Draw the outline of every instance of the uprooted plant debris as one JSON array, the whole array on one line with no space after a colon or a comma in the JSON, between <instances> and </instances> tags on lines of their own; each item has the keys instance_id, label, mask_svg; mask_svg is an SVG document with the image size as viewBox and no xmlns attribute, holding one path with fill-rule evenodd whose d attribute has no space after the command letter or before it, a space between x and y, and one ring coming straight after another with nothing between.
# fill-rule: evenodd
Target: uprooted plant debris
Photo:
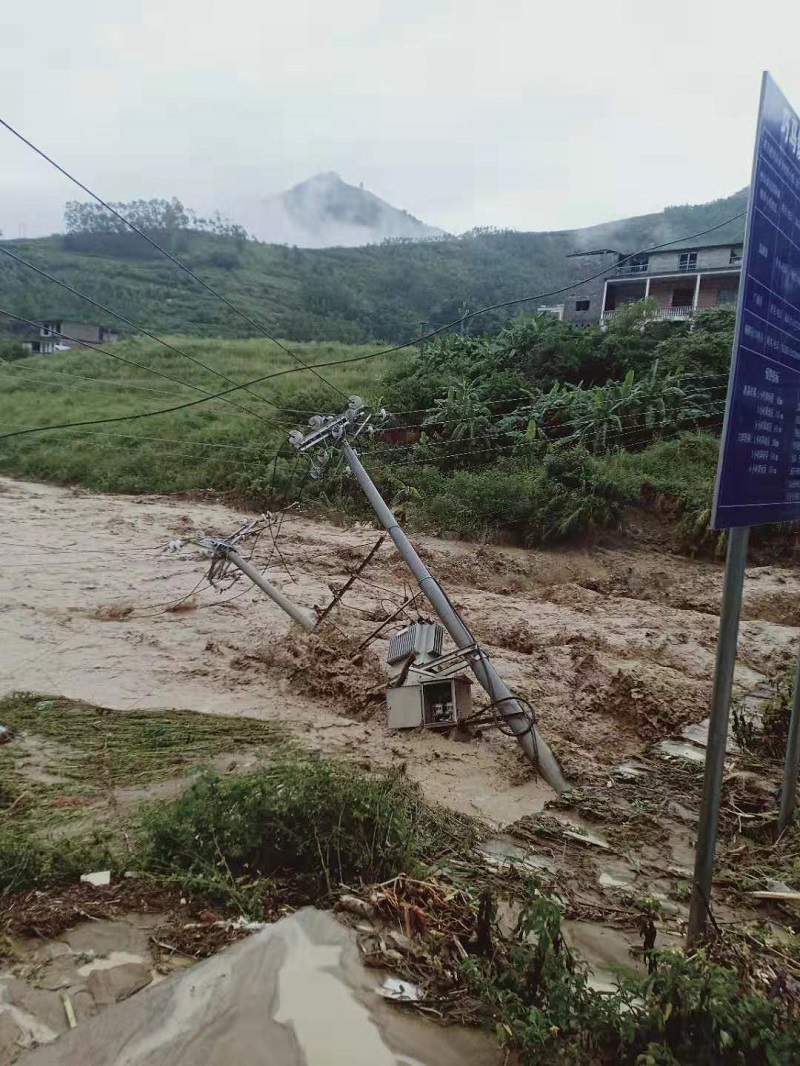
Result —
<instances>
[{"instance_id":1,"label":"uprooted plant debris","mask_svg":"<svg viewBox=\"0 0 800 1066\"><path fill-rule=\"evenodd\" d=\"M120 920L133 913L158 915L158 923L152 931L152 942L160 951L199 959L207 957L249 934L252 928L235 909L223 906L212 910L202 898L185 897L175 885L166 885L150 877L132 877L119 880L107 886L96 886L82 883L65 885L46 891L36 890L0 898L0 958L15 959L14 941L30 938L55 940L80 923L105 919ZM278 920L288 908L282 907L270 914L270 921Z\"/></svg>"},{"instance_id":2,"label":"uprooted plant debris","mask_svg":"<svg viewBox=\"0 0 800 1066\"><path fill-rule=\"evenodd\" d=\"M688 698L673 691L656 692L650 682L621 670L600 684L588 684L579 692L579 704L584 712L597 712L613 717L621 729L634 732L640 740L650 741L667 736L701 716L704 705L705 692Z\"/></svg>"},{"instance_id":3,"label":"uprooted plant debris","mask_svg":"<svg viewBox=\"0 0 800 1066\"><path fill-rule=\"evenodd\" d=\"M660 913L635 900L616 899L618 920L639 933L648 976L621 975L613 992L595 993L588 968L563 940L562 918L581 918L583 904L565 872L529 874L526 865L494 867L475 851L486 833L476 821L427 804L418 788L400 773L365 774L344 763L280 749L259 769L233 776L203 771L180 796L146 804L102 841L85 850L83 839L53 840L29 819L37 803L50 803L61 783L32 789L30 803L13 773L3 802L10 821L32 826L34 849L18 832L5 856L15 873L0 902L1 932L7 938L57 935L75 922L139 911L164 915L152 938L159 951L199 958L246 934L255 922L271 921L300 904L335 905L356 929L365 963L395 973L418 993L404 1006L449 1021L491 1025L503 1046L521 1063L584 1064L766 1066L799 1060L796 952L752 928L737 930L737 943L716 936L708 954L657 951ZM667 790L654 760L645 778L588 787L565 799L586 819L599 822L612 847L625 847L637 832L650 837L665 803L699 785L695 776L679 767L660 770L671 782ZM47 701L30 697L16 705L15 728L26 734L40 727L58 744L72 727L84 723L86 752L109 752L92 787L141 773L130 745L157 750L164 722L152 732L132 718L117 725L115 716L95 708L53 715ZM571 877L579 877L592 840L566 836L567 824L546 813L516 822L513 835L555 855L569 854ZM163 734L165 763L155 761L153 781L174 770L179 737L213 747L207 723L171 718ZM85 870L111 869L113 878L107 889L74 883ZM785 839L782 870L788 878L797 855L794 831ZM27 869L27 891L12 891ZM603 898L588 901L602 917ZM140 729L134 744L127 728Z\"/></svg>"},{"instance_id":4,"label":"uprooted plant debris","mask_svg":"<svg viewBox=\"0 0 800 1066\"><path fill-rule=\"evenodd\" d=\"M767 974L721 964L720 948L714 961L701 951L692 955L652 950L655 930L653 915L640 924L649 973L646 978L619 975L617 990L599 995L593 991L588 969L566 944L561 931L563 907L529 879L518 893L516 922L510 934L497 922L498 885L474 884L469 890L454 884L445 874L421 879L402 875L355 895L344 895L337 906L359 930L359 943L365 963L398 974L413 992L400 999L406 1007L452 1022L492 1024L502 1046L517 1054L520 1063L618 1064L765 1064L794 1061L800 1052L799 1003L793 977L787 972Z\"/></svg>"}]
</instances>

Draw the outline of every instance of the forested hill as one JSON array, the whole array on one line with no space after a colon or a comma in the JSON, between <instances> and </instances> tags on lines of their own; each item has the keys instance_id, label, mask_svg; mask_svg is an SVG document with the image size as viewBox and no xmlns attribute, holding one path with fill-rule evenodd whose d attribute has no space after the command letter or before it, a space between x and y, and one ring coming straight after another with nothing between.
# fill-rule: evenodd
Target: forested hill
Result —
<instances>
[{"instance_id":1,"label":"forested hill","mask_svg":"<svg viewBox=\"0 0 800 1066\"><path fill-rule=\"evenodd\" d=\"M598 260L566 257L571 253L601 246L627 251L690 235L722 221L747 206L746 191L703 205L671 207L662 212L575 231L549 232L484 231L420 242L401 241L356 248L300 249L245 240L235 226L228 232L203 232L186 228L166 235L170 247L184 262L278 336L293 339L326 339L356 342L377 339L399 341L417 334L422 323L435 326L459 317L463 305L471 310L512 298L543 293L576 280L597 268ZM241 337L254 330L133 233L97 232L2 242L3 246L133 321L159 333ZM0 257L0 307L29 319L69 318L115 326L116 322L64 290L5 257ZM474 331L496 328L505 317L520 310L535 311L538 300L511 311L483 316L470 324ZM742 220L697 242L701 244L742 239Z\"/></svg>"}]
</instances>

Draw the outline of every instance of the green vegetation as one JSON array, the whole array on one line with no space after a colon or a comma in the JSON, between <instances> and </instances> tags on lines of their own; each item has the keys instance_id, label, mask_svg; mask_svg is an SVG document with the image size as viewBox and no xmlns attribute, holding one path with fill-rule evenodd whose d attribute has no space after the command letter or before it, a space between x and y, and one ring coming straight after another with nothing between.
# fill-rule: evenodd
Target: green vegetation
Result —
<instances>
[{"instance_id":1,"label":"green vegetation","mask_svg":"<svg viewBox=\"0 0 800 1066\"><path fill-rule=\"evenodd\" d=\"M649 304L634 305L607 329L566 327L545 316L517 320L494 336L444 339L392 368L384 380L382 400L391 411L405 412L406 446L375 444L370 459L381 483L418 525L463 536L498 537L533 546L620 525L630 508L655 509L675 526L678 541L695 547L710 539L707 530L734 319L729 308L700 313L691 326L654 319Z\"/></svg>"},{"instance_id":2,"label":"green vegetation","mask_svg":"<svg viewBox=\"0 0 800 1066\"><path fill-rule=\"evenodd\" d=\"M677 951L649 953L650 975L644 979L620 977L618 991L599 995L590 989L588 969L567 947L561 933L562 912L555 902L539 894L532 884L511 944L486 959L471 959L466 964L473 988L478 992L503 1046L519 1053L521 1063L570 1064L601 1063L640 1066L694 1066L697 1062L717 1066L775 1066L795 1060L800 1051L800 1033L790 1005L755 988L733 969L711 963L702 952L689 957Z\"/></svg>"},{"instance_id":3,"label":"green vegetation","mask_svg":"<svg viewBox=\"0 0 800 1066\"><path fill-rule=\"evenodd\" d=\"M239 231L222 220L198 220L173 200L123 205L141 226L274 335L299 340L327 339L353 344L383 338L398 342L419 334L421 322L436 326L458 319L464 302L471 309L556 289L593 272L597 261L565 258L581 248L613 247L631 251L703 230L745 209L746 192L705 205L673 207L663 212L576 232L528 233L482 231L430 241L399 241L361 248L300 249L244 241ZM38 240L5 242L11 250L108 307L158 333L232 337L251 336L254 330L133 233L118 232L120 224L91 205L69 204L68 234ZM116 328L118 323L25 268L4 259L0 268L0 306L28 319L61 318L94 321ZM468 332L500 329L517 312L500 310L468 323ZM742 221L700 239L700 243L741 240ZM536 311L536 302L522 309Z\"/></svg>"},{"instance_id":4,"label":"green vegetation","mask_svg":"<svg viewBox=\"0 0 800 1066\"><path fill-rule=\"evenodd\" d=\"M265 881L278 879L306 900L329 899L336 886L372 884L405 872L413 875L457 849L469 848L477 838L476 828L467 820L424 804L417 787L397 773L368 775L331 760L298 758L273 762L256 773L229 778L206 773L178 801L151 808L143 817L142 867L217 901L236 905L252 916L260 916Z\"/></svg>"},{"instance_id":5,"label":"green vegetation","mask_svg":"<svg viewBox=\"0 0 800 1066\"><path fill-rule=\"evenodd\" d=\"M795 669L791 667L768 679L774 693L761 705L757 716L750 713L744 703L736 702L733 708L732 729L736 742L743 751L769 759L782 760L786 752L795 682Z\"/></svg>"},{"instance_id":6,"label":"green vegetation","mask_svg":"<svg viewBox=\"0 0 800 1066\"><path fill-rule=\"evenodd\" d=\"M284 732L277 723L235 718L217 717L182 711L141 711L119 712L72 700L21 693L0 700L0 721L14 733L12 743L0 747L0 894L74 881L87 870L110 867L121 870L131 858L120 851L120 817L113 789L123 787L134 788L170 778L179 778L216 756L243 751L273 755L288 750Z\"/></svg>"},{"instance_id":7,"label":"green vegetation","mask_svg":"<svg viewBox=\"0 0 800 1066\"><path fill-rule=\"evenodd\" d=\"M195 905L257 919L309 901L329 905L343 891L361 893L391 929L402 914L415 944L408 954L393 953L392 969L425 983L431 1002L492 1026L501 1045L522 1064L626 1064L630 1066L772 1066L797 1060L800 1035L791 996L776 986L766 995L757 959L745 956L735 965L713 961L703 953L645 951L649 977L619 976L617 990L598 995L592 988L588 967L567 947L562 934L563 904L509 871L500 878L473 857L481 826L425 802L417 787L397 772L369 774L333 760L307 756L288 748L279 729L269 723L180 712L117 712L72 701L21 694L0 701L0 718L14 727L13 741L0 749L0 896L35 888L42 892L76 882L85 871L110 868L116 880L126 870L139 874L138 892L174 886ZM259 749L265 758L257 770L241 774L201 771L178 797L119 807L119 797L110 801L111 785L171 784L207 756ZM513 932L502 932L494 916L499 894L518 915ZM49 761L32 773L27 760L44 752ZM113 816L100 817L94 804L103 794ZM640 915L652 924L657 915L640 900ZM16 901L7 898L9 919L13 919Z\"/></svg>"},{"instance_id":8,"label":"green vegetation","mask_svg":"<svg viewBox=\"0 0 800 1066\"><path fill-rule=\"evenodd\" d=\"M308 408L310 398L318 397L324 409L334 409L344 401L338 393L323 388L308 371L282 376L252 390L269 402L243 391L230 398L266 421L260 421L222 399L163 416L63 432L34 434L0 442L0 469L14 475L115 492L226 492L262 507L271 496L275 452L304 417L294 411ZM145 412L202 398L201 393L95 352L78 350L54 356L37 356L0 368L0 430ZM179 348L234 380L245 381L298 366L292 358L268 340L218 341L172 338ZM226 381L151 341L123 341L113 347L115 353L210 392L226 389ZM359 391L374 392L387 361L377 359L323 372L345 395ZM317 343L292 346L299 358L308 363L333 361L365 354L373 349ZM290 491L296 493L301 477L291 478L297 464L289 447L275 469L276 503Z\"/></svg>"},{"instance_id":9,"label":"green vegetation","mask_svg":"<svg viewBox=\"0 0 800 1066\"><path fill-rule=\"evenodd\" d=\"M18 693L0 700L0 721L13 731L35 735L66 747L58 756L58 775L88 790L101 790L111 785L140 785L178 774L210 757L244 749L275 749L286 737L279 723L245 718L216 717L181 710L116 712L80 701Z\"/></svg>"},{"instance_id":10,"label":"green vegetation","mask_svg":"<svg viewBox=\"0 0 800 1066\"><path fill-rule=\"evenodd\" d=\"M608 329L566 327L547 315L518 319L495 335L443 338L425 348L325 369L331 389L305 369L235 394L234 405L219 400L139 421L23 436L0 442L0 470L16 475L117 492L219 492L258 508L278 507L303 493L304 503L364 515L367 507L358 489L334 463L323 480L308 482L306 468L285 441L312 413L338 411L345 395L357 393L392 410L396 427L362 445L369 468L387 497L417 526L469 537L500 538L531 546L620 526L630 508L654 509L675 527L678 541L693 548L711 540L707 529L733 325L733 311L723 308L700 313L692 325L654 320L648 304L634 306ZM5 429L138 413L198 398L202 394L98 353L78 351L8 363L1 369L0 422ZM175 339L186 352L239 382L297 366L290 356L271 342ZM152 342L129 340L115 346L118 355L210 392L225 385L217 376ZM331 362L369 354L370 349L318 343L293 346L305 363Z\"/></svg>"}]
</instances>

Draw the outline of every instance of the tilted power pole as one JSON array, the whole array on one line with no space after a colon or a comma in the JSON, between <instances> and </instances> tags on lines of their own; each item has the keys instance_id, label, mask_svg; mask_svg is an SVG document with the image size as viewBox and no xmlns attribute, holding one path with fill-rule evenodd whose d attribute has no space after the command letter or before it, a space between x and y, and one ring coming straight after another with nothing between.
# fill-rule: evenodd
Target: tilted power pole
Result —
<instances>
[{"instance_id":1,"label":"tilted power pole","mask_svg":"<svg viewBox=\"0 0 800 1066\"><path fill-rule=\"evenodd\" d=\"M550 786L559 794L567 789L568 785L554 755L537 730L535 724L517 701L452 604L444 590L430 573L380 494L347 438L369 430L370 419L363 410L363 402L354 396L344 414L326 419L318 416L311 420L311 432L304 434L294 430L289 439L302 454L319 449L327 453L336 442L341 442L344 458L380 521L416 579L421 591L430 602L456 646L467 653L465 657L477 679L529 759L539 770Z\"/></svg>"},{"instance_id":2,"label":"tilted power pole","mask_svg":"<svg viewBox=\"0 0 800 1066\"><path fill-rule=\"evenodd\" d=\"M254 567L236 551L235 540L200 534L193 538L193 542L203 549L213 559L224 561L233 565L243 573L291 618L309 632L314 629L317 620L309 613L295 604L265 578L265 576Z\"/></svg>"}]
</instances>

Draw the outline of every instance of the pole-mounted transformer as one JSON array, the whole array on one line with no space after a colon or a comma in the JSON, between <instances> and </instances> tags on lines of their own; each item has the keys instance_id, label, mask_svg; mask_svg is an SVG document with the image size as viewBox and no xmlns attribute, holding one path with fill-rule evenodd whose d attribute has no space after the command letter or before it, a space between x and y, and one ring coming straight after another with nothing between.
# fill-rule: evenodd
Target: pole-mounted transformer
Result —
<instances>
[{"instance_id":1,"label":"pole-mounted transformer","mask_svg":"<svg viewBox=\"0 0 800 1066\"><path fill-rule=\"evenodd\" d=\"M445 591L430 573L371 479L349 441L364 433L374 433L376 420L385 421L386 411L368 414L360 397L351 397L347 408L341 414L329 417L315 416L310 422L310 432L293 431L288 438L301 454L316 452L311 476L321 476L323 465L339 444L349 467L365 494L377 517L387 532L450 636L477 680L490 697L491 703L506 728L514 735L528 758L557 793L565 791L568 786L555 756L540 735L527 704L514 696L451 602Z\"/></svg>"}]
</instances>

